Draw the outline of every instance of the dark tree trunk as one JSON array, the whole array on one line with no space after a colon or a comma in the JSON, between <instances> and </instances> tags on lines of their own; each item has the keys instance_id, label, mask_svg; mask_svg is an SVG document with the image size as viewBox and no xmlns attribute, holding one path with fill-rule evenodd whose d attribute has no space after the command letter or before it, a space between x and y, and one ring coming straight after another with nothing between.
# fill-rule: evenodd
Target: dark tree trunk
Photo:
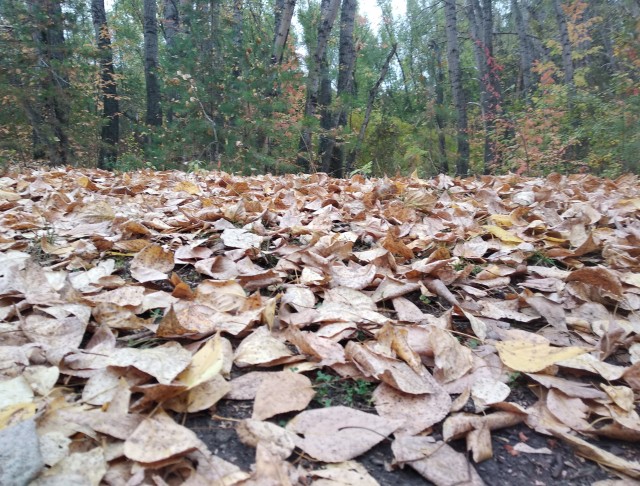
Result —
<instances>
[{"instance_id":1,"label":"dark tree trunk","mask_svg":"<svg viewBox=\"0 0 640 486\"><path fill-rule=\"evenodd\" d=\"M164 20L163 29L167 53L169 57L169 66L174 68L179 57L176 51L176 41L177 37L180 32L180 14L178 4L178 0L164 0ZM173 123L174 111L172 105L178 98L179 94L175 88L168 88L166 91L167 110L166 111L168 125ZM176 72L171 72L170 75L174 76Z\"/></svg>"},{"instance_id":2,"label":"dark tree trunk","mask_svg":"<svg viewBox=\"0 0 640 486\"><path fill-rule=\"evenodd\" d=\"M446 150L445 126L444 113L444 71L442 67L442 54L440 45L434 41L431 45L435 54L434 60L436 105L435 108L435 120L438 130L438 144L441 158L440 161L439 171L442 173L448 173L449 168Z\"/></svg>"},{"instance_id":3,"label":"dark tree trunk","mask_svg":"<svg viewBox=\"0 0 640 486\"><path fill-rule=\"evenodd\" d=\"M240 77L243 71L243 64L244 66L243 58L244 58L242 50L243 40L243 27L244 17L243 0L234 0L233 5L233 36L232 40L233 44L235 57L233 71L235 78Z\"/></svg>"},{"instance_id":4,"label":"dark tree trunk","mask_svg":"<svg viewBox=\"0 0 640 486\"><path fill-rule=\"evenodd\" d=\"M552 0L552 1L560 35L560 40L562 51L562 59L565 82L568 87L573 91L574 83L574 72L570 40L566 18L561 4L561 0Z\"/></svg>"},{"instance_id":5,"label":"dark tree trunk","mask_svg":"<svg viewBox=\"0 0 640 486\"><path fill-rule=\"evenodd\" d=\"M522 88L523 98L528 100L533 88L532 66L533 62L533 48L527 32L527 23L519 4L517 0L511 0L511 9L514 16L519 43L520 62L522 78Z\"/></svg>"},{"instance_id":6,"label":"dark tree trunk","mask_svg":"<svg viewBox=\"0 0 640 486\"><path fill-rule=\"evenodd\" d=\"M480 80L480 96L485 137L484 148L484 174L494 173L500 164L499 155L496 149L495 130L495 124L501 110L501 91L497 65L493 53L493 25L492 4L491 0L483 0L481 5L479 0L469 0L468 7L468 16L472 43Z\"/></svg>"},{"instance_id":7,"label":"dark tree trunk","mask_svg":"<svg viewBox=\"0 0 640 486\"><path fill-rule=\"evenodd\" d=\"M322 0L321 7L321 19L318 28L317 44L312 57L312 65L309 71L308 79L306 103L305 108L305 116L309 118L313 117L317 112L319 88L323 58L324 58L330 34L337 15L340 4L340 0ZM299 145L298 164L302 170L308 171L313 167L308 155L311 153L312 145L311 131L307 128L303 128Z\"/></svg>"},{"instance_id":8,"label":"dark tree trunk","mask_svg":"<svg viewBox=\"0 0 640 486\"><path fill-rule=\"evenodd\" d=\"M355 38L354 40L355 17L357 9L357 0L343 0L341 11L340 28L338 75L337 86L337 95L340 100L339 107L336 113L332 113L328 121L328 130L344 127L347 123L349 98L354 94L354 75L356 59ZM323 171L327 172L336 177L343 177L344 155L342 147L342 141L337 141L335 135L329 135L325 147L321 146L322 163Z\"/></svg>"},{"instance_id":9,"label":"dark tree trunk","mask_svg":"<svg viewBox=\"0 0 640 486\"><path fill-rule=\"evenodd\" d=\"M158 52L157 19L157 9L156 0L144 0L144 14L143 18L144 38L144 61L146 88L146 100L147 104L146 123L151 126L162 126L161 96L158 71Z\"/></svg>"},{"instance_id":10,"label":"dark tree trunk","mask_svg":"<svg viewBox=\"0 0 640 486\"><path fill-rule=\"evenodd\" d=\"M91 5L92 16L97 45L99 50L100 76L100 90L102 94L103 106L103 123L101 133L101 144L98 157L98 168L105 169L110 169L114 167L118 157L119 129L119 105L113 60L110 32L108 28L104 4L104 0L92 0Z\"/></svg>"},{"instance_id":11,"label":"dark tree trunk","mask_svg":"<svg viewBox=\"0 0 640 486\"><path fill-rule=\"evenodd\" d=\"M469 157L468 124L466 101L462 83L462 72L460 64L460 54L458 38L457 18L456 5L455 0L445 0L446 31L447 39L447 54L449 70L449 74L452 90L452 95L457 117L457 143L458 151L456 165L456 173L461 176L467 176L469 168Z\"/></svg>"},{"instance_id":12,"label":"dark tree trunk","mask_svg":"<svg viewBox=\"0 0 640 486\"><path fill-rule=\"evenodd\" d=\"M46 157L52 165L59 165L66 164L69 160L69 140L67 135L69 111L66 91L68 86L68 81L64 73L65 51L65 43L63 31L63 18L61 6L59 0L31 0L29 5L32 14L37 22L33 35L38 54L40 64L45 74L41 77L41 103L35 105L30 108L31 114L30 118L32 125L34 146L33 153L36 158Z\"/></svg>"}]
</instances>

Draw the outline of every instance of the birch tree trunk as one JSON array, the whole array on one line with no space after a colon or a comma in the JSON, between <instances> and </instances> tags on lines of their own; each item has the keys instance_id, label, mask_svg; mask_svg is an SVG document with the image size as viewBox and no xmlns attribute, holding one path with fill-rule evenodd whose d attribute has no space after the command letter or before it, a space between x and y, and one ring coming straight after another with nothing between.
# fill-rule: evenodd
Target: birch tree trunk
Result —
<instances>
[{"instance_id":1,"label":"birch tree trunk","mask_svg":"<svg viewBox=\"0 0 640 486\"><path fill-rule=\"evenodd\" d=\"M101 145L99 151L97 164L99 169L112 169L117 161L119 137L119 104L117 92L117 85L113 63L113 57L110 34L107 23L104 0L92 0L91 9L96 41L99 51L100 75L100 90L102 94L103 110L103 123L101 131Z\"/></svg>"},{"instance_id":2,"label":"birch tree trunk","mask_svg":"<svg viewBox=\"0 0 640 486\"><path fill-rule=\"evenodd\" d=\"M460 64L460 52L459 48L456 5L455 0L444 0L446 21L447 53L450 80L452 88L452 95L457 117L456 123L457 127L457 150L456 173L461 176L468 175L469 163L468 120L467 115L466 100L462 83L462 72Z\"/></svg>"},{"instance_id":3,"label":"birch tree trunk","mask_svg":"<svg viewBox=\"0 0 640 486\"><path fill-rule=\"evenodd\" d=\"M319 87L322 63L326 50L330 34L337 15L341 0L322 0L321 7L321 19L318 28L317 44L312 57L312 64L309 70L306 101L305 108L305 116L309 119L317 113ZM299 151L297 162L301 169L305 171L312 169L312 162L309 158L309 154L312 153L312 143L311 132L309 128L303 128L299 144Z\"/></svg>"},{"instance_id":4,"label":"birch tree trunk","mask_svg":"<svg viewBox=\"0 0 640 486\"><path fill-rule=\"evenodd\" d=\"M271 63L275 65L281 63L284 50L288 37L295 8L296 0L279 0L276 2L275 19L275 34L271 59Z\"/></svg>"},{"instance_id":5,"label":"birch tree trunk","mask_svg":"<svg viewBox=\"0 0 640 486\"><path fill-rule=\"evenodd\" d=\"M147 104L146 121L147 125L154 126L162 126L162 113L160 101L161 95L158 74L158 47L157 24L157 9L156 0L144 0L144 13L143 17L144 37L144 61L146 88L146 100Z\"/></svg>"}]
</instances>

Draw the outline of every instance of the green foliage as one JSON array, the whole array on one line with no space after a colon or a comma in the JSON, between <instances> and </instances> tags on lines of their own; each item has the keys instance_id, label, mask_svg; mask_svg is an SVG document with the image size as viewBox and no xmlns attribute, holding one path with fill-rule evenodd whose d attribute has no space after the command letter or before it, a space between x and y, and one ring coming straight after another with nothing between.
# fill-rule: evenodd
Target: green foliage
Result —
<instances>
[{"instance_id":1,"label":"green foliage","mask_svg":"<svg viewBox=\"0 0 640 486\"><path fill-rule=\"evenodd\" d=\"M548 257L544 252L540 250L536 250L532 255L528 257L528 263L532 265L538 266L553 267L557 267L559 263L555 259Z\"/></svg>"},{"instance_id":2,"label":"green foliage","mask_svg":"<svg viewBox=\"0 0 640 486\"><path fill-rule=\"evenodd\" d=\"M352 407L358 404L369 406L371 402L371 395L375 386L373 383L361 379L353 380L346 380L337 376L318 371L316 375L314 388L316 392L315 401L326 408L336 403Z\"/></svg>"}]
</instances>

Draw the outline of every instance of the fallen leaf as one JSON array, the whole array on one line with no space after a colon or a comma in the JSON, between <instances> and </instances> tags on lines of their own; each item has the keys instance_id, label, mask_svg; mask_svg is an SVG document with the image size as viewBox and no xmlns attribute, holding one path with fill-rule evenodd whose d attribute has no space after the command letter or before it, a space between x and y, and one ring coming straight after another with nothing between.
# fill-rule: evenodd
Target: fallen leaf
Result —
<instances>
[{"instance_id":1,"label":"fallen leaf","mask_svg":"<svg viewBox=\"0 0 640 486\"><path fill-rule=\"evenodd\" d=\"M259 420L270 418L278 414L302 410L306 408L313 398L315 394L311 381L304 375L288 371L283 371L270 374L264 377L258 386L255 398L252 418Z\"/></svg>"},{"instance_id":2,"label":"fallen leaf","mask_svg":"<svg viewBox=\"0 0 640 486\"><path fill-rule=\"evenodd\" d=\"M130 269L132 277L136 280L142 283L157 280L164 280L168 278L168 273L172 271L174 267L174 257L172 252L167 252L160 245L150 244L135 255L131 262Z\"/></svg>"},{"instance_id":3,"label":"fallen leaf","mask_svg":"<svg viewBox=\"0 0 640 486\"><path fill-rule=\"evenodd\" d=\"M408 464L426 479L430 481L436 486L452 486L464 484L471 486L481 486L485 484L480 477L473 466L462 453L457 452L447 444L443 442L435 442L431 437L414 437L404 436L394 440L391 447L394 455L395 462L401 464Z\"/></svg>"},{"instance_id":4,"label":"fallen leaf","mask_svg":"<svg viewBox=\"0 0 640 486\"><path fill-rule=\"evenodd\" d=\"M548 343L540 344L516 340L495 343L500 357L504 364L515 371L531 373L535 373L561 361L582 355L587 352L585 349L574 347L568 347L552 348Z\"/></svg>"},{"instance_id":5,"label":"fallen leaf","mask_svg":"<svg viewBox=\"0 0 640 486\"><path fill-rule=\"evenodd\" d=\"M185 454L196 449L202 445L194 432L174 422L163 410L159 409L154 415L144 419L136 429L132 431L130 437L124 442L124 453L126 457L132 460L144 463L154 463Z\"/></svg>"},{"instance_id":6,"label":"fallen leaf","mask_svg":"<svg viewBox=\"0 0 640 486\"><path fill-rule=\"evenodd\" d=\"M383 440L397 429L400 423L346 407L339 406L305 411L297 415L287 424L286 429L297 434L296 445L315 459L325 462L338 463L352 459L362 454Z\"/></svg>"}]
</instances>

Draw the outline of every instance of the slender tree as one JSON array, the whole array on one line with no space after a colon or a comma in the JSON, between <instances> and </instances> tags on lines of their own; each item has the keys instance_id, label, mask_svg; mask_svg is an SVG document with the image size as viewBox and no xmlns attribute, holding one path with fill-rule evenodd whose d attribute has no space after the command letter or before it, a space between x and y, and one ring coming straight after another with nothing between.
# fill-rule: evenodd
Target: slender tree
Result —
<instances>
[{"instance_id":1,"label":"slender tree","mask_svg":"<svg viewBox=\"0 0 640 486\"><path fill-rule=\"evenodd\" d=\"M119 119L120 113L116 79L113 63L113 57L110 34L105 11L104 0L92 0L91 9L96 41L99 51L100 77L100 90L102 94L103 112L103 123L101 131L101 143L98 156L98 168L111 169L117 161L119 137Z\"/></svg>"},{"instance_id":2,"label":"slender tree","mask_svg":"<svg viewBox=\"0 0 640 486\"><path fill-rule=\"evenodd\" d=\"M284 47L287 41L295 8L296 0L279 0L276 2L275 13L275 32L271 57L271 64L279 64L282 60L282 55L284 51Z\"/></svg>"},{"instance_id":3,"label":"slender tree","mask_svg":"<svg viewBox=\"0 0 640 486\"><path fill-rule=\"evenodd\" d=\"M562 51L562 60L565 82L572 92L574 85L574 71L569 32L564 12L562 8L561 0L552 0L552 2L560 36L560 40Z\"/></svg>"},{"instance_id":4,"label":"slender tree","mask_svg":"<svg viewBox=\"0 0 640 486\"><path fill-rule=\"evenodd\" d=\"M180 13L178 0L164 0L164 11L163 32L166 44L167 55L169 56L168 64L173 72L178 56L176 41L180 32ZM178 90L174 87L170 87L166 90L167 104L167 108L166 112L168 125L173 123L174 111L172 104L178 99L179 95ZM171 76L176 73L170 72Z\"/></svg>"},{"instance_id":5,"label":"slender tree","mask_svg":"<svg viewBox=\"0 0 640 486\"><path fill-rule=\"evenodd\" d=\"M439 169L441 173L448 173L449 168L446 150L445 124L444 113L445 109L444 100L444 70L442 64L442 52L440 44L435 40L429 43L434 53L432 61L433 66L431 70L435 80L435 120L438 131L438 145L440 153L440 164Z\"/></svg>"},{"instance_id":6,"label":"slender tree","mask_svg":"<svg viewBox=\"0 0 640 486\"><path fill-rule=\"evenodd\" d=\"M455 0L444 0L446 21L447 53L449 72L449 76L451 84L453 101L457 117L457 149L456 174L463 176L467 176L469 168L469 156L468 125L466 99L463 89L462 78L462 71L460 63L460 54L458 38L457 15Z\"/></svg>"},{"instance_id":7,"label":"slender tree","mask_svg":"<svg viewBox=\"0 0 640 486\"><path fill-rule=\"evenodd\" d=\"M53 166L68 163L70 156L68 132L69 108L67 96L68 80L64 72L66 56L62 8L59 0L29 0L29 10L35 21L35 26L32 33L38 57L38 64L42 71L40 87L40 103L30 104L27 112L31 121L33 131L34 153L34 158L46 158Z\"/></svg>"},{"instance_id":8,"label":"slender tree","mask_svg":"<svg viewBox=\"0 0 640 486\"><path fill-rule=\"evenodd\" d=\"M317 43L312 56L312 65L309 71L307 86L307 93L305 107L305 116L309 119L317 113L318 101L318 97L320 85L322 65L331 31L339 9L341 0L322 0L321 7L321 16L318 28ZM302 170L308 171L312 168L308 154L311 153L312 142L311 131L307 128L303 128L301 136L299 146L298 164Z\"/></svg>"},{"instance_id":9,"label":"slender tree","mask_svg":"<svg viewBox=\"0 0 640 486\"><path fill-rule=\"evenodd\" d=\"M511 12L514 18L519 43L520 65L522 81L522 94L525 99L529 99L533 88L533 78L532 74L533 56L533 48L528 33L527 22L522 9L517 0L511 0Z\"/></svg>"},{"instance_id":10,"label":"slender tree","mask_svg":"<svg viewBox=\"0 0 640 486\"><path fill-rule=\"evenodd\" d=\"M502 109L501 104L502 98L499 75L499 69L493 51L493 23L492 0L468 0L467 9L471 37L480 83L480 101L485 135L484 140L484 170L486 174L493 173L500 166L499 155L496 150L495 129L496 121Z\"/></svg>"},{"instance_id":11,"label":"slender tree","mask_svg":"<svg viewBox=\"0 0 640 486\"><path fill-rule=\"evenodd\" d=\"M337 90L338 106L334 111L327 110L328 114L324 128L328 130L339 130L347 124L348 110L354 91L354 77L356 61L356 53L354 33L355 23L355 17L357 9L357 0L343 0L341 9L340 26ZM342 147L342 141L337 141L335 133L323 136L320 149L322 161L322 170L338 177L343 176L344 155Z\"/></svg>"},{"instance_id":12,"label":"slender tree","mask_svg":"<svg viewBox=\"0 0 640 486\"><path fill-rule=\"evenodd\" d=\"M144 27L144 64L146 87L146 124L152 126L162 126L161 96L158 71L158 48L157 25L157 9L156 0L144 0L143 29Z\"/></svg>"}]
</instances>

